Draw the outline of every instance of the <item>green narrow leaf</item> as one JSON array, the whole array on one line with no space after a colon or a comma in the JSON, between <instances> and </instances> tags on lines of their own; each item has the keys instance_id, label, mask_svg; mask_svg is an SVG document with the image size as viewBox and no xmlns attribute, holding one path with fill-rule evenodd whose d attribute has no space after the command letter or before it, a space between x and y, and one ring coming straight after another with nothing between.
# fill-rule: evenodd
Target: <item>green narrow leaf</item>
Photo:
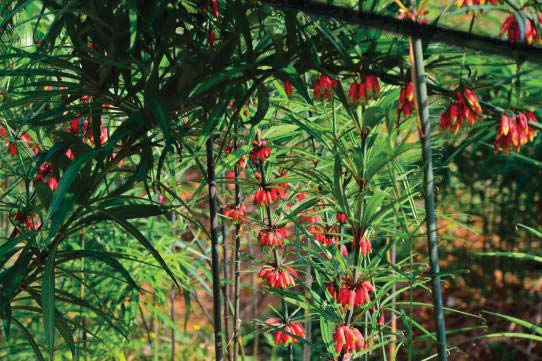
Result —
<instances>
[{"instance_id":1,"label":"green narrow leaf","mask_svg":"<svg viewBox=\"0 0 542 361\"><path fill-rule=\"evenodd\" d=\"M129 222L119 217L113 215L103 210L99 212L101 212L109 217L116 222L126 231L133 236L147 249L160 265L168 274L179 289L183 289L177 281L173 273L159 253L152 245L148 239L134 226Z\"/></svg>"},{"instance_id":2,"label":"green narrow leaf","mask_svg":"<svg viewBox=\"0 0 542 361\"><path fill-rule=\"evenodd\" d=\"M498 313L491 312L487 311L482 311L485 313L498 317L502 318L513 323L515 323L526 328L531 330L542 336L542 327L536 325L527 321L514 317Z\"/></svg>"},{"instance_id":3,"label":"green narrow leaf","mask_svg":"<svg viewBox=\"0 0 542 361\"><path fill-rule=\"evenodd\" d=\"M542 263L542 256L533 255L525 253L517 252L477 252L476 255L481 256L489 256L504 257L520 259L528 260L537 262Z\"/></svg>"},{"instance_id":4,"label":"green narrow leaf","mask_svg":"<svg viewBox=\"0 0 542 361\"><path fill-rule=\"evenodd\" d=\"M42 309L44 321L45 335L46 336L50 360L53 360L55 337L55 276L54 272L56 252L58 246L60 242L60 238L58 238L51 246L50 252L48 256L42 278L42 296L41 294Z\"/></svg>"},{"instance_id":5,"label":"green narrow leaf","mask_svg":"<svg viewBox=\"0 0 542 361\"><path fill-rule=\"evenodd\" d=\"M79 172L83 167L86 163L90 161L95 153L94 151L82 154L73 161L63 174L61 178L57 188L53 194L48 211L44 220L43 224L47 224L49 220L53 217L63 202L69 189L76 177ZM52 235L50 231L50 236Z\"/></svg>"}]
</instances>

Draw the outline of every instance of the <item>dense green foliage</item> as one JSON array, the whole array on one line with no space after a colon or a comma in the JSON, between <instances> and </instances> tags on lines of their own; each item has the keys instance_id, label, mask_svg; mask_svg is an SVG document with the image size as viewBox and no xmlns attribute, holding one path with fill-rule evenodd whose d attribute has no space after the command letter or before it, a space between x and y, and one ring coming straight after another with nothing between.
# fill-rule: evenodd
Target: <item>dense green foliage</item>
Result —
<instances>
[{"instance_id":1,"label":"dense green foliage","mask_svg":"<svg viewBox=\"0 0 542 361\"><path fill-rule=\"evenodd\" d=\"M246 1L218 1L215 15L212 1L16 1L1 5L0 88L1 162L0 317L2 321L0 356L9 359L211 359L214 355L212 328L213 267L221 266L223 312L222 338L226 354L232 357L236 343L243 358L345 359L346 349L337 349L337 327L354 325L366 338L354 355L375 359L422 359L434 355L434 323L423 314L433 311L426 249L422 154L416 110L402 115L397 112L402 91L410 82L409 38L291 11L280 11L268 5ZM439 222L455 228L439 231L446 264L442 273L447 285L467 284L491 298L493 270L516 273L524 284L533 278L531 270L517 270L518 258L530 265L538 263L541 190L536 180L541 171L539 124L531 119L533 139L507 154L493 154L493 144L500 131L500 115L531 111L540 119L540 65L429 43L423 48L431 102L430 119L436 129L442 113L470 88L478 95L483 111L457 132L437 128L433 134ZM444 314L454 320L446 333L468 337L542 340L541 327L494 309L480 317L478 310L447 305ZM504 18L499 10L514 11L513 3L459 8L439 2L418 5L432 22L454 27L457 19L472 19L471 30L495 36ZM208 172L206 144L211 137L216 166L222 264L212 264L209 224ZM341 301L337 291L352 282L360 289L362 280L375 288L354 308ZM371 75L379 79L381 89L365 102L348 93L352 83L364 82ZM456 249L457 229L479 229L485 238L483 247ZM259 272L267 266L292 275L293 287L275 287ZM398 1L361 2L364 10L396 16ZM286 232L282 246L261 245L260 231L281 228ZM521 331L498 334L504 329L487 329L484 317L522 326ZM304 326L304 336L286 330L289 347L281 347L275 335L297 321ZM337 81L324 95L311 88L324 74ZM228 212L243 201L246 219L237 222ZM277 192L271 204L258 204L258 191ZM240 312L240 338L234 338L234 312ZM253 156L264 139L270 155ZM524 14L534 14L540 5L525 3ZM238 250L241 274L234 274ZM450 352L462 347L461 340L450 345ZM473 277L464 272L473 263ZM470 220L457 213L475 215ZM539 289L530 296L536 302ZM264 322L275 317L282 322Z\"/></svg>"}]
</instances>

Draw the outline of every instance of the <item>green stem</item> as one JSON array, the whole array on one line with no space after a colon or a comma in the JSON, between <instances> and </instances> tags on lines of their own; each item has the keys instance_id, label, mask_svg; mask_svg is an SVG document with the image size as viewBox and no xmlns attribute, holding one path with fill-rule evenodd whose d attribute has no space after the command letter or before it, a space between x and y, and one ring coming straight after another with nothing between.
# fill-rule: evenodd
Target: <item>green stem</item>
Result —
<instances>
[{"instance_id":1,"label":"green stem","mask_svg":"<svg viewBox=\"0 0 542 361\"><path fill-rule=\"evenodd\" d=\"M440 277L439 257L437 237L437 228L435 210L435 203L433 169L432 159L431 138L431 125L429 119L429 114L428 99L424 63L422 42L421 39L410 38L410 46L412 58L412 79L415 90L415 96L419 119L421 123L421 136L423 160L424 180L424 193L428 247L431 272L433 304L434 304L436 329L437 329L438 353L439 361L447 361L446 333Z\"/></svg>"},{"instance_id":2,"label":"green stem","mask_svg":"<svg viewBox=\"0 0 542 361\"><path fill-rule=\"evenodd\" d=\"M268 184L266 178L264 163L260 160L261 185L265 189ZM267 225L271 231L272 227L273 229L273 224L272 213L270 204L267 204L266 207L267 221ZM280 269L282 262L281 258L278 251L278 247L274 247L273 252L274 261L277 268ZM281 298L281 300L283 311L283 319L285 322L288 321L289 317L288 305L284 298ZM290 344L288 348L289 352L289 360L293 361L293 349Z\"/></svg>"}]
</instances>

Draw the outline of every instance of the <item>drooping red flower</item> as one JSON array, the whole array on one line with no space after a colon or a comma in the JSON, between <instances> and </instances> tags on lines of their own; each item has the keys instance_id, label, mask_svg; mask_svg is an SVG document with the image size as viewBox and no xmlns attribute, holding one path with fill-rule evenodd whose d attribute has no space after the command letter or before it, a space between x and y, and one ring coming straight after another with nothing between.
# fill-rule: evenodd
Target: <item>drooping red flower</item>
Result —
<instances>
[{"instance_id":1,"label":"drooping red flower","mask_svg":"<svg viewBox=\"0 0 542 361\"><path fill-rule=\"evenodd\" d=\"M304 210L299 213L299 222L301 223L310 224L314 224L322 222L322 218L317 212L319 211L316 209L312 209L308 210Z\"/></svg>"},{"instance_id":2,"label":"drooping red flower","mask_svg":"<svg viewBox=\"0 0 542 361\"><path fill-rule=\"evenodd\" d=\"M373 292L374 288L368 280L355 282L347 276L342 280L342 285L339 289L336 294L336 299L343 307L352 309L358 306L361 306L371 301L370 297L369 292Z\"/></svg>"},{"instance_id":3,"label":"drooping red flower","mask_svg":"<svg viewBox=\"0 0 542 361\"><path fill-rule=\"evenodd\" d=\"M363 104L367 104L371 100L376 100L380 95L380 87L378 79L374 74L366 74L360 83L355 82L350 85L349 92L349 98L355 106L360 102Z\"/></svg>"},{"instance_id":4,"label":"drooping red flower","mask_svg":"<svg viewBox=\"0 0 542 361\"><path fill-rule=\"evenodd\" d=\"M53 177L49 177L47 181L46 182L48 186L51 190L53 192L55 191L58 185L58 181L57 178Z\"/></svg>"},{"instance_id":5,"label":"drooping red flower","mask_svg":"<svg viewBox=\"0 0 542 361\"><path fill-rule=\"evenodd\" d=\"M68 148L66 152L65 153L66 157L69 159L73 161L75 157L72 150L70 149L72 148Z\"/></svg>"},{"instance_id":6,"label":"drooping red flower","mask_svg":"<svg viewBox=\"0 0 542 361\"><path fill-rule=\"evenodd\" d=\"M300 192L296 194L296 201L297 203L301 203L304 199L306 199L308 195L306 193Z\"/></svg>"},{"instance_id":7,"label":"drooping red flower","mask_svg":"<svg viewBox=\"0 0 542 361\"><path fill-rule=\"evenodd\" d=\"M459 9L460 8L464 6L472 6L490 4L495 5L503 1L501 0L456 0L456 5Z\"/></svg>"},{"instance_id":8,"label":"drooping red flower","mask_svg":"<svg viewBox=\"0 0 542 361\"><path fill-rule=\"evenodd\" d=\"M38 215L36 213L32 218L29 214L18 212L16 212L14 216L16 222L21 224L25 226L30 231L39 229L41 226L41 222L35 219L39 219Z\"/></svg>"},{"instance_id":9,"label":"drooping red flower","mask_svg":"<svg viewBox=\"0 0 542 361\"><path fill-rule=\"evenodd\" d=\"M476 114L482 114L482 109L479 102L477 95L470 89L466 88L463 93L459 92L457 95L458 99L458 103L463 104L465 99L468 105L464 111L465 113L465 117L471 125L474 123L474 119ZM471 114L473 110L476 113L473 117Z\"/></svg>"},{"instance_id":10,"label":"drooping red flower","mask_svg":"<svg viewBox=\"0 0 542 361\"><path fill-rule=\"evenodd\" d=\"M402 115L408 116L412 115L413 110L415 106L413 83L409 82L406 86L401 88L400 93L398 105L397 114L399 115L404 114Z\"/></svg>"},{"instance_id":11,"label":"drooping red flower","mask_svg":"<svg viewBox=\"0 0 542 361\"><path fill-rule=\"evenodd\" d=\"M368 235L366 235L366 232L362 232L361 236L354 236L352 244L353 247L359 246L361 248L361 252L363 256L366 256L367 254L372 252L372 246Z\"/></svg>"},{"instance_id":12,"label":"drooping red flower","mask_svg":"<svg viewBox=\"0 0 542 361\"><path fill-rule=\"evenodd\" d=\"M509 152L511 148L519 152L520 147L528 142L533 140L536 134L536 130L528 124L529 121L536 122L536 116L531 112L520 112L516 115L502 114L494 145L494 150L496 154L501 149L506 156Z\"/></svg>"},{"instance_id":13,"label":"drooping red flower","mask_svg":"<svg viewBox=\"0 0 542 361\"><path fill-rule=\"evenodd\" d=\"M468 121L469 125L473 125L476 120L480 120L482 116L482 110L478 98L474 92L469 89L465 89L464 91L460 91L456 93L456 99L451 103L446 111L440 116L440 127L443 129L451 129L456 133L464 121Z\"/></svg>"},{"instance_id":14,"label":"drooping red flower","mask_svg":"<svg viewBox=\"0 0 542 361\"><path fill-rule=\"evenodd\" d=\"M108 140L109 136L108 128L100 124L100 136L99 138L100 144L103 144ZM83 136L88 137L88 140L92 143L94 143L94 136L93 131L88 131L87 133L87 124L83 122Z\"/></svg>"},{"instance_id":15,"label":"drooping red flower","mask_svg":"<svg viewBox=\"0 0 542 361\"><path fill-rule=\"evenodd\" d=\"M218 5L217 0L210 0L211 4L211 6L214 18L217 19L218 19L219 14L218 9Z\"/></svg>"},{"instance_id":16,"label":"drooping red flower","mask_svg":"<svg viewBox=\"0 0 542 361\"><path fill-rule=\"evenodd\" d=\"M359 84L356 80L350 86L348 95L349 99L352 103L356 105L359 101L360 99L365 97L365 87L363 83Z\"/></svg>"},{"instance_id":17,"label":"drooping red flower","mask_svg":"<svg viewBox=\"0 0 542 361\"><path fill-rule=\"evenodd\" d=\"M88 130L88 122L86 119L84 120L81 118L75 118L77 119L72 119L70 122L70 127L65 130L70 133L76 135L86 135Z\"/></svg>"},{"instance_id":18,"label":"drooping red flower","mask_svg":"<svg viewBox=\"0 0 542 361\"><path fill-rule=\"evenodd\" d=\"M281 328L286 332L275 330L274 336L274 340L276 345L288 345L299 342L297 338L292 336L292 334L300 338L304 338L305 336L304 328L301 323L292 321L287 321L285 322L278 318L273 317L266 320L265 321L266 324Z\"/></svg>"},{"instance_id":19,"label":"drooping red flower","mask_svg":"<svg viewBox=\"0 0 542 361\"><path fill-rule=\"evenodd\" d=\"M327 283L325 287L330 293L333 299L337 300L338 292L338 290L334 283Z\"/></svg>"},{"instance_id":20,"label":"drooping red flower","mask_svg":"<svg viewBox=\"0 0 542 361\"><path fill-rule=\"evenodd\" d=\"M333 339L335 343L335 350L337 353L344 352L355 352L364 349L364 338L359 330L351 326L343 324L344 325L338 325L333 335Z\"/></svg>"},{"instance_id":21,"label":"drooping red flower","mask_svg":"<svg viewBox=\"0 0 542 361\"><path fill-rule=\"evenodd\" d=\"M261 206L265 206L270 204L274 201L276 200L275 195L275 193L268 189L263 187L261 187L256 190L254 197L254 203L255 203Z\"/></svg>"},{"instance_id":22,"label":"drooping red flower","mask_svg":"<svg viewBox=\"0 0 542 361\"><path fill-rule=\"evenodd\" d=\"M209 30L208 40L211 47L213 46L215 41L216 35L214 30L212 29Z\"/></svg>"},{"instance_id":23,"label":"drooping red flower","mask_svg":"<svg viewBox=\"0 0 542 361\"><path fill-rule=\"evenodd\" d=\"M280 176L276 178L272 185L272 187L271 191L273 195L274 200L279 199L285 199L287 196L288 182L278 183L280 180L280 178L288 176L286 171L280 171Z\"/></svg>"},{"instance_id":24,"label":"drooping red flower","mask_svg":"<svg viewBox=\"0 0 542 361\"><path fill-rule=\"evenodd\" d=\"M517 21L515 14L510 14L506 19L501 28L500 31L501 34L507 33L508 40L513 43L524 42L528 45L535 43L540 43L541 39L538 33L537 28L533 21L527 18L524 23L524 39L521 38L521 30L520 25ZM542 14L538 14L537 17L539 24L542 22Z\"/></svg>"},{"instance_id":25,"label":"drooping red flower","mask_svg":"<svg viewBox=\"0 0 542 361\"><path fill-rule=\"evenodd\" d=\"M254 140L252 144L253 145L252 150L251 150L249 155L250 159L253 163L256 163L259 159L259 161L263 162L268 158L271 156L271 150L269 146L267 146L266 139L259 140L261 141Z\"/></svg>"},{"instance_id":26,"label":"drooping red flower","mask_svg":"<svg viewBox=\"0 0 542 361\"><path fill-rule=\"evenodd\" d=\"M241 204L238 208L231 204L229 204L225 206L223 211L223 215L229 218L230 218L236 222L243 222L247 221L247 218L243 216L245 215L247 210L245 205Z\"/></svg>"},{"instance_id":27,"label":"drooping red flower","mask_svg":"<svg viewBox=\"0 0 542 361\"><path fill-rule=\"evenodd\" d=\"M280 247L283 245L283 241L287 236L286 229L274 226L270 229L263 229L259 231L258 236L259 241L261 246L273 246Z\"/></svg>"},{"instance_id":28,"label":"drooping red flower","mask_svg":"<svg viewBox=\"0 0 542 361\"><path fill-rule=\"evenodd\" d=\"M378 78L373 74L369 74L364 77L366 96L367 100L373 99L374 100L378 99L380 95L380 87Z\"/></svg>"},{"instance_id":29,"label":"drooping red flower","mask_svg":"<svg viewBox=\"0 0 542 361\"><path fill-rule=\"evenodd\" d=\"M241 168L246 168L248 163L247 158L245 154L244 153L238 161L237 160L237 165Z\"/></svg>"},{"instance_id":30,"label":"drooping red flower","mask_svg":"<svg viewBox=\"0 0 542 361\"><path fill-rule=\"evenodd\" d=\"M18 154L17 141L20 139L24 140L30 148L34 147L33 150L35 154L39 153L39 147L34 145L32 138L27 133L23 133L19 138L11 139L5 127L0 125L0 137L4 138L8 140L6 144L8 148L8 153L13 156L17 156Z\"/></svg>"},{"instance_id":31,"label":"drooping red flower","mask_svg":"<svg viewBox=\"0 0 542 361\"><path fill-rule=\"evenodd\" d=\"M47 184L50 189L54 192L58 186L58 182L54 172L52 164L48 162L45 162L40 165L35 180L38 182L42 182Z\"/></svg>"},{"instance_id":32,"label":"drooping red flower","mask_svg":"<svg viewBox=\"0 0 542 361\"><path fill-rule=\"evenodd\" d=\"M28 133L24 133L21 135L21 139L25 141L28 145L33 150L34 154L36 154L40 153L40 149L38 145L36 145L31 137Z\"/></svg>"},{"instance_id":33,"label":"drooping red flower","mask_svg":"<svg viewBox=\"0 0 542 361\"><path fill-rule=\"evenodd\" d=\"M266 282L268 286L276 288L280 288L284 289L295 285L295 281L294 277L297 277L297 273L293 268L283 266L279 268L273 265L264 265L259 273L259 277Z\"/></svg>"},{"instance_id":34,"label":"drooping red flower","mask_svg":"<svg viewBox=\"0 0 542 361\"><path fill-rule=\"evenodd\" d=\"M18 154L18 150L15 143L10 141L9 143L8 141L8 150L9 154L13 156L17 156Z\"/></svg>"},{"instance_id":35,"label":"drooping red flower","mask_svg":"<svg viewBox=\"0 0 542 361\"><path fill-rule=\"evenodd\" d=\"M345 214L338 212L337 211L336 216L337 222L341 224L346 224L347 222L347 218Z\"/></svg>"},{"instance_id":36,"label":"drooping red flower","mask_svg":"<svg viewBox=\"0 0 542 361\"><path fill-rule=\"evenodd\" d=\"M324 100L329 99L333 97L333 90L337 83L336 80L331 79L329 76L321 74L314 84L314 95L316 99Z\"/></svg>"},{"instance_id":37,"label":"drooping red flower","mask_svg":"<svg viewBox=\"0 0 542 361\"><path fill-rule=\"evenodd\" d=\"M293 91L293 87L291 83L287 80L283 82L284 88L284 89L287 96L290 97L292 95Z\"/></svg>"},{"instance_id":38,"label":"drooping red flower","mask_svg":"<svg viewBox=\"0 0 542 361\"><path fill-rule=\"evenodd\" d=\"M320 226L316 224L312 224L306 229L312 235L314 239L320 243L325 247L329 247L335 245L339 242L339 238L337 234L339 230L332 226L326 226L325 230ZM348 251L345 245L341 244L340 247L341 254L346 257L348 255ZM328 260L328 256L324 253L322 251L322 256Z\"/></svg>"}]
</instances>

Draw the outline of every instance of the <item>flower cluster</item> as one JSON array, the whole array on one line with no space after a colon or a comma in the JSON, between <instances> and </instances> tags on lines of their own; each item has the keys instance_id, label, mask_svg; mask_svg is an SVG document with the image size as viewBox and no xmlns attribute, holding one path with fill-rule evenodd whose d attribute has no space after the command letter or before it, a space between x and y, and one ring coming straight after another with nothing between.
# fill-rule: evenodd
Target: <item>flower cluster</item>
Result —
<instances>
[{"instance_id":1,"label":"flower cluster","mask_svg":"<svg viewBox=\"0 0 542 361\"><path fill-rule=\"evenodd\" d=\"M398 19L403 20L408 20L422 24L427 24L427 20L426 15L427 15L429 11L428 10L424 10L410 11L409 9L405 8L400 8L399 11L398 15Z\"/></svg>"},{"instance_id":2,"label":"flower cluster","mask_svg":"<svg viewBox=\"0 0 542 361\"><path fill-rule=\"evenodd\" d=\"M275 226L270 229L263 229L259 231L258 236L259 241L261 246L275 246L280 247L283 245L283 241L287 236L286 230L284 228L280 228Z\"/></svg>"},{"instance_id":3,"label":"flower cluster","mask_svg":"<svg viewBox=\"0 0 542 361\"><path fill-rule=\"evenodd\" d=\"M209 0L209 2L211 6L211 12L213 17L215 21L218 20L219 14L218 8L218 4L217 0ZM209 33L208 38L210 46L213 46L216 36L214 29L213 31L213 27L212 24L209 28ZM207 11L209 10L209 5L207 1L205 1L204 4L204 10Z\"/></svg>"},{"instance_id":4,"label":"flower cluster","mask_svg":"<svg viewBox=\"0 0 542 361\"><path fill-rule=\"evenodd\" d=\"M279 268L275 266L264 265L259 273L259 277L266 282L268 286L282 289L294 286L295 285L295 281L294 277L297 277L297 272L293 269L289 267L283 267Z\"/></svg>"},{"instance_id":5,"label":"flower cluster","mask_svg":"<svg viewBox=\"0 0 542 361\"><path fill-rule=\"evenodd\" d=\"M354 327L347 325L339 325L336 329L333 335L333 339L335 343L335 350L337 353L344 352L346 353L353 352L364 349L365 345L364 342L364 338L359 330Z\"/></svg>"},{"instance_id":6,"label":"flower cluster","mask_svg":"<svg viewBox=\"0 0 542 361\"><path fill-rule=\"evenodd\" d=\"M339 238L337 234L339 230L332 226L327 226L325 230L317 224L311 224L307 229L316 240L326 247L329 247L338 243L339 242ZM346 257L348 255L348 251L345 245L341 244L340 246L341 254ZM325 254L322 255L326 258L328 257Z\"/></svg>"},{"instance_id":7,"label":"flower cluster","mask_svg":"<svg viewBox=\"0 0 542 361\"><path fill-rule=\"evenodd\" d=\"M49 162L45 162L40 165L35 180L37 182L42 182L47 184L50 189L54 192L58 185L58 181L54 173L53 165Z\"/></svg>"},{"instance_id":8,"label":"flower cluster","mask_svg":"<svg viewBox=\"0 0 542 361\"><path fill-rule=\"evenodd\" d=\"M88 122L86 119L84 120L81 118L75 118L77 119L72 119L70 122L70 127L66 129L67 132L76 135L86 135L88 130Z\"/></svg>"},{"instance_id":9,"label":"flower cluster","mask_svg":"<svg viewBox=\"0 0 542 361\"><path fill-rule=\"evenodd\" d=\"M526 44L530 45L534 43L540 43L542 40L538 32L537 28L542 22L542 12L537 15L538 24L536 24L529 18L525 19L524 26L524 37L522 40L522 34L520 26L514 14L511 14L507 17L500 30L501 34L507 33L508 40L513 43L525 42Z\"/></svg>"},{"instance_id":10,"label":"flower cluster","mask_svg":"<svg viewBox=\"0 0 542 361\"><path fill-rule=\"evenodd\" d=\"M244 216L247 210L245 205L243 204L242 204L238 207L232 204L229 204L224 207L223 214L225 216L232 219L236 222L244 222L248 219Z\"/></svg>"},{"instance_id":11,"label":"flower cluster","mask_svg":"<svg viewBox=\"0 0 542 361\"><path fill-rule=\"evenodd\" d=\"M294 335L300 338L305 338L305 333L304 328L301 323L297 322L290 321L284 322L278 318L274 317L268 318L265 322L266 324L276 326L274 327L279 327L285 331L276 330L274 334L274 340L276 345L288 345L299 342L298 338L291 336Z\"/></svg>"},{"instance_id":12,"label":"flower cluster","mask_svg":"<svg viewBox=\"0 0 542 361\"><path fill-rule=\"evenodd\" d=\"M468 121L469 125L473 125L475 121L481 119L482 109L479 103L478 98L474 92L469 89L464 89L464 91L460 91L456 93L456 99L452 102L444 113L440 116L440 127L443 129L451 129L456 133L464 121Z\"/></svg>"},{"instance_id":13,"label":"flower cluster","mask_svg":"<svg viewBox=\"0 0 542 361\"><path fill-rule=\"evenodd\" d=\"M254 197L254 203L255 203L261 206L265 206L270 204L280 198L276 188L265 186L267 187L261 187L256 190Z\"/></svg>"},{"instance_id":14,"label":"flower cluster","mask_svg":"<svg viewBox=\"0 0 542 361\"><path fill-rule=\"evenodd\" d=\"M39 229L41 226L41 222L38 220L33 220L38 217L37 213L34 217L32 217L26 213L16 212L14 216L16 222L25 226L30 231Z\"/></svg>"},{"instance_id":15,"label":"flower cluster","mask_svg":"<svg viewBox=\"0 0 542 361\"><path fill-rule=\"evenodd\" d=\"M329 76L321 74L314 84L314 94L315 98L319 99L324 100L332 98L333 94L333 90L337 84L337 81L332 79Z\"/></svg>"},{"instance_id":16,"label":"flower cluster","mask_svg":"<svg viewBox=\"0 0 542 361\"><path fill-rule=\"evenodd\" d=\"M269 146L268 147L266 141L267 140L264 139L260 140L254 140L252 144L253 145L252 150L251 150L249 155L250 159L253 163L256 163L259 159L259 161L263 162L268 158L271 156L271 150Z\"/></svg>"},{"instance_id":17,"label":"flower cluster","mask_svg":"<svg viewBox=\"0 0 542 361\"><path fill-rule=\"evenodd\" d=\"M278 199L284 199L287 195L287 191L288 183L277 183L275 184L271 184L261 185L256 191L254 197L254 203L255 203L261 206L265 206L270 204ZM255 173L254 175L256 179L261 180L262 178L261 173ZM281 176L278 178L286 176L286 172L281 172Z\"/></svg>"},{"instance_id":18,"label":"flower cluster","mask_svg":"<svg viewBox=\"0 0 542 361\"><path fill-rule=\"evenodd\" d=\"M496 5L501 2L503 1L501 0L456 0L456 5L459 9L460 8L464 6L473 6L490 4L492 5Z\"/></svg>"},{"instance_id":19,"label":"flower cluster","mask_svg":"<svg viewBox=\"0 0 542 361\"><path fill-rule=\"evenodd\" d=\"M16 146L17 139L15 140L11 140L11 139L5 127L4 127L0 125L0 137L1 137L8 140L6 144L8 148L8 153L13 156L17 156L18 152L17 145ZM39 147L34 145L32 138L27 133L23 133L20 137L20 139L24 140L28 145L31 149L33 146L33 150L35 154L39 153L40 151Z\"/></svg>"},{"instance_id":20,"label":"flower cluster","mask_svg":"<svg viewBox=\"0 0 542 361\"><path fill-rule=\"evenodd\" d=\"M306 224L314 223L318 223L322 221L322 217L318 214L317 214L315 210L304 210L302 211L301 211L298 218L300 223L308 223Z\"/></svg>"},{"instance_id":21,"label":"flower cluster","mask_svg":"<svg viewBox=\"0 0 542 361\"><path fill-rule=\"evenodd\" d=\"M94 135L92 131L89 131L89 121L81 117L70 120L69 127L65 129L66 132L74 135L83 137L83 140L88 141L86 142L94 143ZM100 136L99 138L100 144L104 144L108 139L109 136L107 127L105 127L101 122L100 127ZM81 98L81 101L85 103L89 102L92 98L85 96Z\"/></svg>"},{"instance_id":22,"label":"flower cluster","mask_svg":"<svg viewBox=\"0 0 542 361\"><path fill-rule=\"evenodd\" d=\"M402 87L400 91L397 113L399 116L402 114L409 117L412 113L415 106L414 94L413 87L413 83L409 82L406 86Z\"/></svg>"},{"instance_id":23,"label":"flower cluster","mask_svg":"<svg viewBox=\"0 0 542 361\"><path fill-rule=\"evenodd\" d=\"M535 116L532 112L527 111L526 113L520 112L516 115L501 114L501 118L500 123L494 143L494 150L496 154L501 148L504 154L508 154L511 147L516 151L518 151L520 147L528 142L533 140L536 132L528 123L529 121L536 122L537 120Z\"/></svg>"},{"instance_id":24,"label":"flower cluster","mask_svg":"<svg viewBox=\"0 0 542 361\"><path fill-rule=\"evenodd\" d=\"M374 291L374 288L370 282L366 280L364 281L359 281L355 282L347 276L342 281L342 285L337 288L332 283L328 283L326 287L334 299L341 304L344 308L348 308L352 309L358 306L361 306L371 301L369 293Z\"/></svg>"},{"instance_id":25,"label":"flower cluster","mask_svg":"<svg viewBox=\"0 0 542 361\"><path fill-rule=\"evenodd\" d=\"M367 104L371 99L376 100L380 95L380 87L378 78L372 74L368 74L363 77L361 82L359 83L356 81L350 85L349 92L349 99L353 102L351 103L357 104L361 101L362 104Z\"/></svg>"},{"instance_id":26,"label":"flower cluster","mask_svg":"<svg viewBox=\"0 0 542 361\"><path fill-rule=\"evenodd\" d=\"M361 248L361 252L363 256L366 256L367 254L372 252L372 247L371 242L369 238L369 235L365 232L361 232L361 236L354 237L352 245L354 248L358 246Z\"/></svg>"}]
</instances>

